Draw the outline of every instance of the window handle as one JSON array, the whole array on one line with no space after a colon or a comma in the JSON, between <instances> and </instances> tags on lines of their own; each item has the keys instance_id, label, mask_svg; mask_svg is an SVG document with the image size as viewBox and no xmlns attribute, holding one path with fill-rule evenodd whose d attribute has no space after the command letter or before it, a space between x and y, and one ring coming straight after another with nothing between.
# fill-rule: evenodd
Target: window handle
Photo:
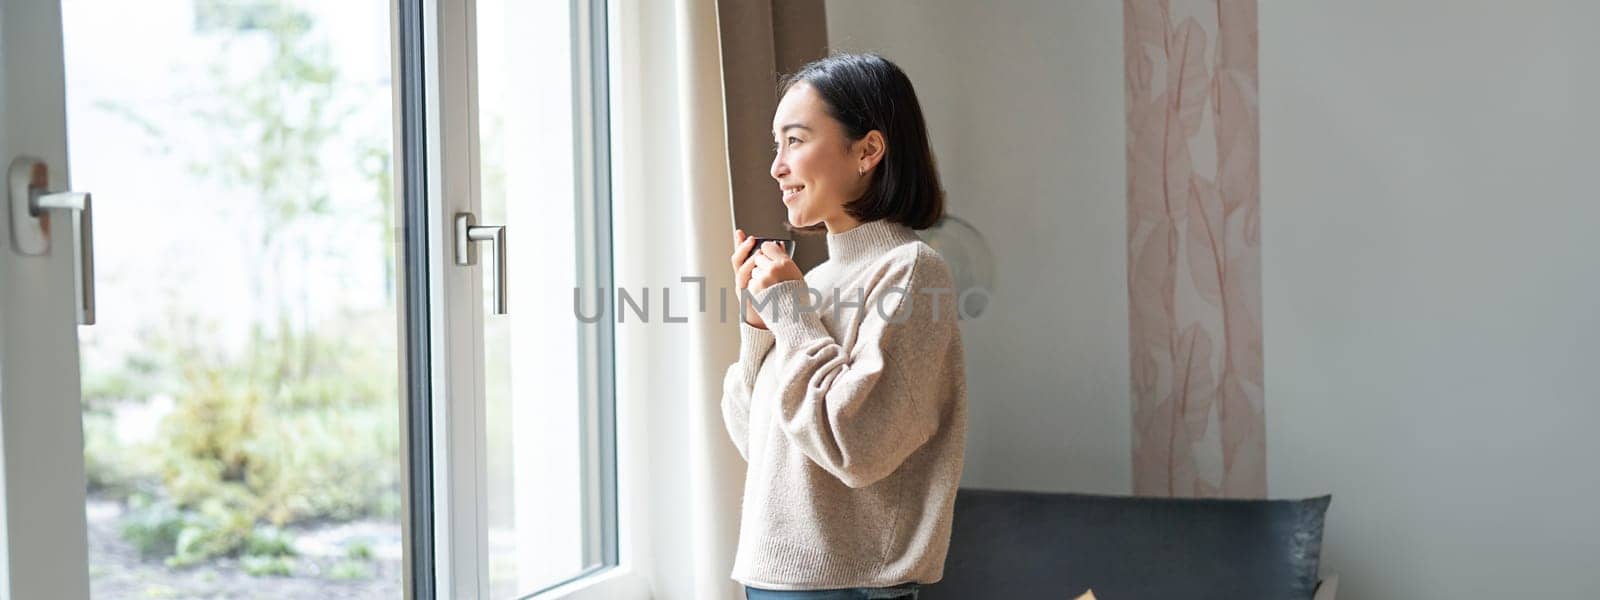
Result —
<instances>
[{"instance_id":1,"label":"window handle","mask_svg":"<svg viewBox=\"0 0 1600 600\"><path fill-rule=\"evenodd\" d=\"M71 213L74 233L78 244L78 261L75 268L80 296L78 304L78 322L84 325L93 325L96 321L92 197L87 192L47 192L48 178L47 165L41 160L28 157L18 157L10 166L8 177L8 190L12 206L13 244L20 254L32 256L42 256L49 253L51 236L48 224L49 210L63 210Z\"/></svg>"},{"instance_id":2,"label":"window handle","mask_svg":"<svg viewBox=\"0 0 1600 600\"><path fill-rule=\"evenodd\" d=\"M490 242L493 246L493 251L495 272L493 281L494 313L500 315L507 315L507 272L506 227L502 225L493 226L477 225L475 217L472 213L463 212L455 214L455 264L462 266L469 266L478 264L478 249L475 242Z\"/></svg>"}]
</instances>

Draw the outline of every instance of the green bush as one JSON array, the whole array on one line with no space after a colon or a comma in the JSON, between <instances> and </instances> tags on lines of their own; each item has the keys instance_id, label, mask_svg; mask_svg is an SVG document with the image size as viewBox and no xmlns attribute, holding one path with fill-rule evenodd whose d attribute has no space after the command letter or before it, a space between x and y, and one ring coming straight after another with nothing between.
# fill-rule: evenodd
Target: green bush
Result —
<instances>
[{"instance_id":1,"label":"green bush","mask_svg":"<svg viewBox=\"0 0 1600 600\"><path fill-rule=\"evenodd\" d=\"M180 568L196 565L220 556L236 554L248 538L251 525L249 514L231 511L212 514L186 513L185 525L178 535L174 551L165 561L168 567Z\"/></svg>"},{"instance_id":2,"label":"green bush","mask_svg":"<svg viewBox=\"0 0 1600 600\"><path fill-rule=\"evenodd\" d=\"M135 494L129 498L129 509L122 519L120 525L120 532L123 538L136 548L142 556L149 558L171 555L176 548L177 540L185 525L185 516L171 504L162 502L154 502L147 495Z\"/></svg>"},{"instance_id":3,"label":"green bush","mask_svg":"<svg viewBox=\"0 0 1600 600\"><path fill-rule=\"evenodd\" d=\"M247 540L244 550L246 556L282 557L295 555L292 539L289 535L279 529L271 527L257 527Z\"/></svg>"},{"instance_id":4,"label":"green bush","mask_svg":"<svg viewBox=\"0 0 1600 600\"><path fill-rule=\"evenodd\" d=\"M151 464L146 453L122 444L117 437L113 416L107 412L98 410L85 410L82 419L84 438L84 461L88 490L100 496L118 499L127 499L131 494L149 486L158 476L158 469Z\"/></svg>"},{"instance_id":5,"label":"green bush","mask_svg":"<svg viewBox=\"0 0 1600 600\"><path fill-rule=\"evenodd\" d=\"M97 487L134 490L155 485L153 493L131 501L122 536L148 555L166 555L171 566L186 566L222 555L286 556L290 545L277 526L318 519L397 518L399 503L399 423L393 367L383 368L383 347L360 348L308 336L293 341L295 353L308 352L323 359L289 370L263 366L263 362L281 367L282 345L265 345L247 361L192 357L177 361L184 369L172 411L161 420L158 439L147 447L130 449L117 445L108 414L85 413L86 459Z\"/></svg>"},{"instance_id":6,"label":"green bush","mask_svg":"<svg viewBox=\"0 0 1600 600\"><path fill-rule=\"evenodd\" d=\"M110 357L102 357L104 340L93 336L87 336L83 342L84 363L99 365L106 361L113 361L115 366L110 368L85 369L82 374L81 394L86 410L102 411L122 402L141 401L154 395L169 385L173 371L171 362L174 356L163 348L164 341L158 335L143 330L136 335L137 344L146 351L126 354L114 360Z\"/></svg>"},{"instance_id":7,"label":"green bush","mask_svg":"<svg viewBox=\"0 0 1600 600\"><path fill-rule=\"evenodd\" d=\"M164 556L166 565L176 568L191 566L215 557L242 551L245 558L278 558L295 556L292 538L281 530L271 527L252 527L247 513L229 508L223 502L206 502L200 511L180 509L167 502L149 500L148 496L140 494L130 498L130 509L123 521L121 533L146 558Z\"/></svg>"},{"instance_id":8,"label":"green bush","mask_svg":"<svg viewBox=\"0 0 1600 600\"><path fill-rule=\"evenodd\" d=\"M178 598L180 594L179 590L171 586L158 583L152 583L147 585L142 593L142 597L148 599L157 599Z\"/></svg>"},{"instance_id":9,"label":"green bush","mask_svg":"<svg viewBox=\"0 0 1600 600\"><path fill-rule=\"evenodd\" d=\"M96 347L107 342L89 335L85 340L82 390L83 406L84 460L89 491L101 497L125 499L134 492L148 492L159 479L160 467L149 448L130 445L119 439L115 412L120 409L145 402L174 386L171 365L175 359L162 339L141 333L137 341L145 351L116 358L103 357L104 350Z\"/></svg>"},{"instance_id":10,"label":"green bush","mask_svg":"<svg viewBox=\"0 0 1600 600\"><path fill-rule=\"evenodd\" d=\"M370 545L363 542L357 542L349 547L346 552L347 558L354 560L358 560L363 561L372 559L374 555Z\"/></svg>"},{"instance_id":11,"label":"green bush","mask_svg":"<svg viewBox=\"0 0 1600 600\"><path fill-rule=\"evenodd\" d=\"M366 563L351 561L341 561L333 566L328 573L328 578L338 580L357 580L370 578L372 574L370 567Z\"/></svg>"},{"instance_id":12,"label":"green bush","mask_svg":"<svg viewBox=\"0 0 1600 600\"><path fill-rule=\"evenodd\" d=\"M291 559L284 557L254 556L245 556L241 562L244 570L248 575L257 577L274 576L293 576L293 563Z\"/></svg>"}]
</instances>

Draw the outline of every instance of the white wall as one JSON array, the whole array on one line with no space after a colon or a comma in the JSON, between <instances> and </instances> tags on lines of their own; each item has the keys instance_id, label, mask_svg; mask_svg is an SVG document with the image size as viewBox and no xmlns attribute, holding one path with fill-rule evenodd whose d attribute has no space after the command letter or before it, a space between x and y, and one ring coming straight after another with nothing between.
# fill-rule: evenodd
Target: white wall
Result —
<instances>
[{"instance_id":1,"label":"white wall","mask_svg":"<svg viewBox=\"0 0 1600 600\"><path fill-rule=\"evenodd\" d=\"M1325 543L1324 569L1341 572L1340 598L1600 598L1600 436L1600 392L1593 374L1600 363L1600 207L1595 176L1600 150L1600 36L1594 36L1600 5L1579 1L1414 3L1363 0L1342 2L1261 2L1262 230L1269 480L1274 497L1334 493Z\"/></svg>"},{"instance_id":2,"label":"white wall","mask_svg":"<svg viewBox=\"0 0 1600 600\"><path fill-rule=\"evenodd\" d=\"M1127 493L1131 488L1126 245L1125 137L1121 3L1042 0L984 3L965 0L828 1L829 42L837 50L879 52L902 67L916 86L947 193L949 211L975 225L988 239L997 259L997 286L990 312L962 326L968 359L969 439L963 485L1012 489Z\"/></svg>"},{"instance_id":3,"label":"white wall","mask_svg":"<svg viewBox=\"0 0 1600 600\"><path fill-rule=\"evenodd\" d=\"M1592 34L1600 6L1576 1L1413 3L1261 2L1262 227L1269 482L1273 498L1334 493L1324 548L1324 571L1341 573L1341 598L1600 597L1599 455L1600 390L1586 375L1600 364L1600 199L1592 174L1600 170L1600 38ZM829 1L829 37L840 50L878 50L905 68L918 87L954 213L975 223L995 247L1001 277L994 315L966 326L972 427L965 484L1019 489L1129 491L1124 131L1121 2Z\"/></svg>"}]
</instances>

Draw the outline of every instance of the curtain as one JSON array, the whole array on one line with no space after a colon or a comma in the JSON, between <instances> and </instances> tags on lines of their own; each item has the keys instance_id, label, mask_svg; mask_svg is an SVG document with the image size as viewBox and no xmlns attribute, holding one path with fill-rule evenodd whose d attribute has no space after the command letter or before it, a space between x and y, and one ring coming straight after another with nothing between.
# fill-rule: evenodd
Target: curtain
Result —
<instances>
[{"instance_id":1,"label":"curtain","mask_svg":"<svg viewBox=\"0 0 1600 600\"><path fill-rule=\"evenodd\" d=\"M772 157L771 120L777 104L776 86L780 75L796 72L802 65L826 55L827 37L824 1L820 0L724 0L718 4L723 82L726 96L728 161L732 185L734 218L738 227L753 235L795 239L795 260L804 272L826 259L825 241L821 235L793 236L785 231L786 214L777 185L769 174Z\"/></svg>"},{"instance_id":2,"label":"curtain","mask_svg":"<svg viewBox=\"0 0 1600 600\"><path fill-rule=\"evenodd\" d=\"M623 0L617 33L613 104L613 216L616 287L636 299L648 294L647 321L614 301L616 325L622 552L659 600L732 600L743 598L742 588L730 578L736 549L746 464L727 435L720 412L721 379L726 368L736 361L739 346L737 296L728 262L735 224L753 233L785 237L778 189L767 174L771 156L769 134L778 64L795 66L821 54L823 35L821 2L749 2ZM788 52L790 36L775 36L773 21L792 24L790 13L807 14L810 51ZM753 30L726 21L727 11L755 10L765 17ZM759 69L725 68L754 54L768 57ZM822 240L796 245L820 262ZM732 306L724 310L720 296L725 290Z\"/></svg>"},{"instance_id":3,"label":"curtain","mask_svg":"<svg viewBox=\"0 0 1600 600\"><path fill-rule=\"evenodd\" d=\"M780 234L784 216L777 186L768 173L771 117L776 105L777 68L795 68L821 54L826 39L822 0L731 1L683 0L678 4L678 68L681 154L684 158L683 214L687 217L688 262L705 277L708 291L725 289L738 298L727 259L732 250L732 232L737 226L758 234ZM743 598L742 587L729 579L737 547L745 463L727 436L720 410L721 384L725 369L737 359L739 342L737 323L741 316L734 309L725 323L720 317L690 321L691 396L690 451L691 540L694 563L693 599ZM797 239L797 260L803 269L820 262L826 251L820 237L803 251ZM767 22L724 19L729 13L770 15ZM730 63L741 68L730 73ZM751 57L771 57L754 62Z\"/></svg>"},{"instance_id":4,"label":"curtain","mask_svg":"<svg viewBox=\"0 0 1600 600\"><path fill-rule=\"evenodd\" d=\"M720 410L720 371L738 358L737 316L719 314L718 290L733 288L733 277L726 259L731 250L731 223L714 0L624 0L617 25L612 96L613 169L614 288L645 301L643 320L613 296L617 358L620 531L624 558L649 584L651 597L661 600L742 599L741 589L731 579L745 466L722 425Z\"/></svg>"},{"instance_id":5,"label":"curtain","mask_svg":"<svg viewBox=\"0 0 1600 600\"><path fill-rule=\"evenodd\" d=\"M1128 241L1134 492L1139 495L1261 498L1267 494L1259 232L1259 141L1256 0L1124 0L1127 123Z\"/></svg>"},{"instance_id":6,"label":"curtain","mask_svg":"<svg viewBox=\"0 0 1600 600\"><path fill-rule=\"evenodd\" d=\"M678 11L679 95L682 130L680 140L682 156L690 158L684 166L684 204L690 265L707 278L707 289L736 291L727 258L732 250L733 217L729 197L731 189L727 162L721 159L727 152L715 0L681 0ZM693 599L743 598L742 589L729 578L737 545L739 517L746 466L726 432L720 410L722 373L738 356L737 310L729 318L692 320L690 335L692 421L690 425L692 553L695 557Z\"/></svg>"}]
</instances>

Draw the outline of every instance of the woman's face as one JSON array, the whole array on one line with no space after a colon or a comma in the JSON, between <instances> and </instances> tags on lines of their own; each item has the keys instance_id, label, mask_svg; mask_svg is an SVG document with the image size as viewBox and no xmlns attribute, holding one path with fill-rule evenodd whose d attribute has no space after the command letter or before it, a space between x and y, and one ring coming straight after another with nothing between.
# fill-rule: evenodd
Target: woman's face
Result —
<instances>
[{"instance_id":1,"label":"woman's face","mask_svg":"<svg viewBox=\"0 0 1600 600\"><path fill-rule=\"evenodd\" d=\"M776 110L773 123L776 155L769 171L781 188L790 224L799 227L809 227L820 222L825 223L830 234L847 231L859 223L842 209L844 204L862 196L871 178L871 170L882 152L874 152L873 144L881 145L881 134L874 132L855 142L848 140L842 125L828 114L823 100L810 86L802 82L792 86L781 100Z\"/></svg>"}]
</instances>

